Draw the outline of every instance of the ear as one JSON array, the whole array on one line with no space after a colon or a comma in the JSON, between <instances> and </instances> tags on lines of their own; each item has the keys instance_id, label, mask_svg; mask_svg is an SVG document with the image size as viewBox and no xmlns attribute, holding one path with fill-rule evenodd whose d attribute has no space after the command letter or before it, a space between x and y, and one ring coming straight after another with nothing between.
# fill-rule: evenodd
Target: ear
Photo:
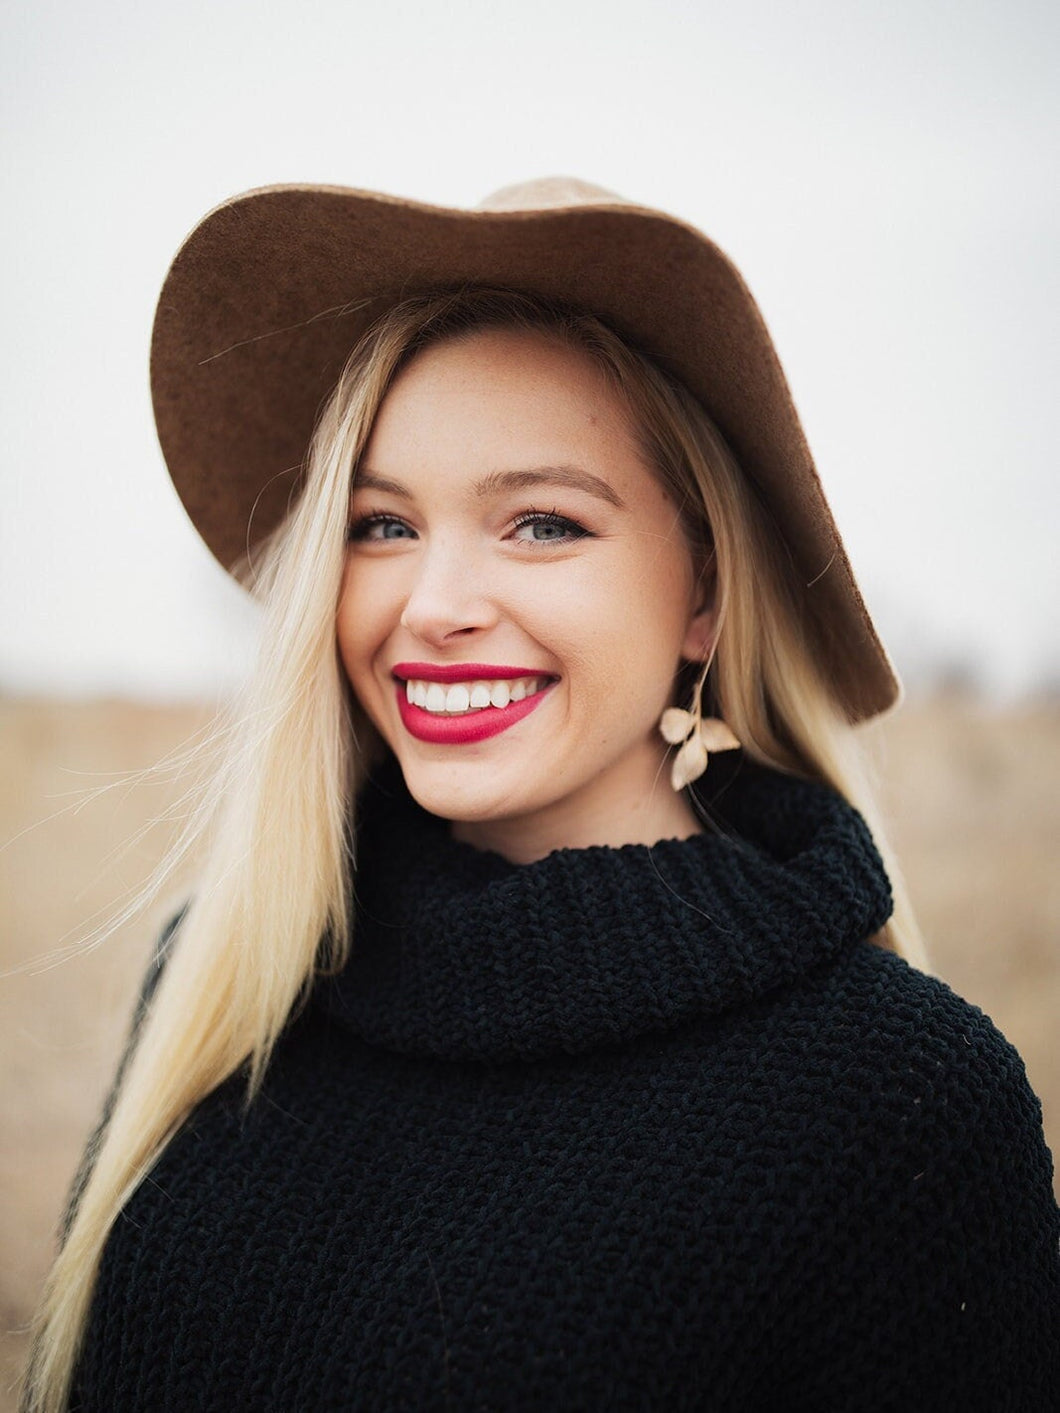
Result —
<instances>
[{"instance_id":1,"label":"ear","mask_svg":"<svg viewBox=\"0 0 1060 1413\"><path fill-rule=\"evenodd\" d=\"M682 647L682 657L689 662L706 662L713 653L717 634L716 579L712 556L700 573L695 590L694 606L687 625Z\"/></svg>"},{"instance_id":2,"label":"ear","mask_svg":"<svg viewBox=\"0 0 1060 1413\"><path fill-rule=\"evenodd\" d=\"M717 630L717 616L713 601L695 611L688 623L681 651L682 656L685 660L693 662L706 662L713 653Z\"/></svg>"}]
</instances>

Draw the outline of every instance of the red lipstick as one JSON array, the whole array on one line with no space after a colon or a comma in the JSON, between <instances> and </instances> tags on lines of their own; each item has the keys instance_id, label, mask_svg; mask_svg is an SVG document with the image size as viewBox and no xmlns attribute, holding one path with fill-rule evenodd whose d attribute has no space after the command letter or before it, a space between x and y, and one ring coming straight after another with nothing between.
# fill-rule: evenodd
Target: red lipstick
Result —
<instances>
[{"instance_id":1,"label":"red lipstick","mask_svg":"<svg viewBox=\"0 0 1060 1413\"><path fill-rule=\"evenodd\" d=\"M543 677L551 675L536 668L511 667L476 663L463 663L442 665L419 662L400 662L393 667L392 674L404 681L411 679L444 683L516 679L527 677Z\"/></svg>"},{"instance_id":2,"label":"red lipstick","mask_svg":"<svg viewBox=\"0 0 1060 1413\"><path fill-rule=\"evenodd\" d=\"M460 745L474 743L499 734L523 719L539 705L555 684L551 682L536 693L502 708L489 707L459 715L447 716L428 712L408 701L404 682L396 682L397 705L405 728L417 739L428 743ZM468 675L467 666L462 666L458 675L444 679L432 678L420 672L417 664L416 680L474 680ZM533 676L532 672L511 673L510 669L502 669L504 676Z\"/></svg>"}]
</instances>

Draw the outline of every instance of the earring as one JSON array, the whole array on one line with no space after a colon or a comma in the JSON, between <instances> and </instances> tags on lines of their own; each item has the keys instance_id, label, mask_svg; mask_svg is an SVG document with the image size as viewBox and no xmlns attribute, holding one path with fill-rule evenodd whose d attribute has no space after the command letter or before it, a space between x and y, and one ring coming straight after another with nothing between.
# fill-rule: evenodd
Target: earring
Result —
<instances>
[{"instance_id":1,"label":"earring","mask_svg":"<svg viewBox=\"0 0 1060 1413\"><path fill-rule=\"evenodd\" d=\"M741 744L726 724L718 718L702 718L702 693L709 667L709 663L695 685L690 709L668 708L662 715L659 725L660 733L668 744L681 746L672 764L671 783L674 790L679 791L703 775L707 767L710 753L739 749Z\"/></svg>"}]
</instances>

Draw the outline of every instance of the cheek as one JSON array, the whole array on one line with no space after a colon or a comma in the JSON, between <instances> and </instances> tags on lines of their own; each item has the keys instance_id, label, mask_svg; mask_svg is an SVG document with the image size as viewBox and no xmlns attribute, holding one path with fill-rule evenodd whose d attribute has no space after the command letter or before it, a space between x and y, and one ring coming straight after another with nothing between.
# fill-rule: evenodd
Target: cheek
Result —
<instances>
[{"instance_id":1,"label":"cheek","mask_svg":"<svg viewBox=\"0 0 1060 1413\"><path fill-rule=\"evenodd\" d=\"M592 604L592 614L604 632L629 643L628 652L640 659L647 655L658 661L677 660L691 613L691 569L665 542L655 540L639 546L639 553L625 556L590 585L584 601Z\"/></svg>"},{"instance_id":2,"label":"cheek","mask_svg":"<svg viewBox=\"0 0 1060 1413\"><path fill-rule=\"evenodd\" d=\"M533 599L532 620L525 614L522 621L578 680L580 688L571 704L576 708L582 702L596 710L602 697L605 709L633 710L638 714L668 705L681 653L689 611L690 583L683 564L651 554L601 566L575 580L540 587Z\"/></svg>"},{"instance_id":3,"label":"cheek","mask_svg":"<svg viewBox=\"0 0 1060 1413\"><path fill-rule=\"evenodd\" d=\"M358 576L348 567L344 577L336 617L336 635L339 654L350 683L363 705L370 705L364 700L366 687L369 683L372 659L384 633L378 597L366 591Z\"/></svg>"},{"instance_id":4,"label":"cheek","mask_svg":"<svg viewBox=\"0 0 1060 1413\"><path fill-rule=\"evenodd\" d=\"M616 603L617 612L611 617L612 637L610 654L616 678L624 682L623 694L630 712L644 721L654 721L671 701L675 678L681 663L687 623L690 615L690 584L682 566L656 562L640 566L640 573L627 579L627 590Z\"/></svg>"}]
</instances>

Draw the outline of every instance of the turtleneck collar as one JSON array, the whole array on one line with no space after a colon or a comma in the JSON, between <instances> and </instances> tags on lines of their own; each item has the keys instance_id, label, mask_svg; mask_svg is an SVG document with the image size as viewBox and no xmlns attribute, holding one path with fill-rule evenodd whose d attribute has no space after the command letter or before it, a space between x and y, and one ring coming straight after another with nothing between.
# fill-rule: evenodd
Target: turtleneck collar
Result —
<instances>
[{"instance_id":1,"label":"turtleneck collar","mask_svg":"<svg viewBox=\"0 0 1060 1413\"><path fill-rule=\"evenodd\" d=\"M877 932L891 912L889 883L866 826L855 811L829 788L778 774L734 757L735 767L715 770L712 812L718 831L654 844L562 850L524 866L452 839L447 824L413 803L395 766L381 769L360 798L353 954L342 975L321 984L321 1000L331 1013L367 1042L408 1054L499 1061L589 1050L741 1006Z\"/></svg>"}]
</instances>

